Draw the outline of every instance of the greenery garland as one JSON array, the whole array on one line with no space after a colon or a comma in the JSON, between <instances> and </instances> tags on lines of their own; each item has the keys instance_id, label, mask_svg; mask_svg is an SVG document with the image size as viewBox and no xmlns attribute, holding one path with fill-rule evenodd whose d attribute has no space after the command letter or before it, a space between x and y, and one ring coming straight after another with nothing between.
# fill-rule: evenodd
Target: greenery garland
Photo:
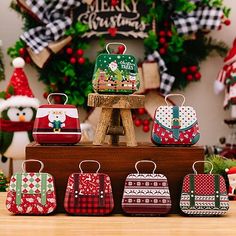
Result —
<instances>
[{"instance_id":1,"label":"greenery garland","mask_svg":"<svg viewBox=\"0 0 236 236\"><path fill-rule=\"evenodd\" d=\"M144 41L145 53L144 57L156 50L158 50L167 65L168 73L176 77L173 88L184 89L191 81L198 81L201 77L199 70L199 63L207 57L211 52L216 51L220 56L224 56L228 49L223 42L219 42L206 35L206 32L197 32L192 40L184 36L178 35L175 26L171 22L170 16L174 12L190 12L196 8L196 3L186 0L174 0L167 3L160 1L153 7L153 0L137 0L148 6L149 12L141 19L147 23L152 24L153 19L157 22L156 29L149 32L147 37ZM39 80L46 84L45 98L49 92L65 92L69 97L69 103L79 106L87 107L87 96L92 90L91 82L94 64L95 63L84 57L84 50L90 50L90 45L88 41L80 37L83 33L87 31L88 27L78 22L74 22L66 34L73 36L72 42L59 53L54 55L43 69L37 69L39 73ZM25 49L26 47L25 43L19 40L8 50L8 54L13 58L17 56L23 56L27 62L33 65ZM13 2L10 6L21 15L24 23L24 30L28 30L38 24L32 17L21 11L17 5ZM223 5L223 0L202 0L202 4L210 6L219 7L224 10L224 14L227 18L230 10ZM100 38L101 52L104 48L104 38ZM130 4L131 0L125 0L126 4ZM4 97L7 94L2 93Z\"/></svg>"}]
</instances>

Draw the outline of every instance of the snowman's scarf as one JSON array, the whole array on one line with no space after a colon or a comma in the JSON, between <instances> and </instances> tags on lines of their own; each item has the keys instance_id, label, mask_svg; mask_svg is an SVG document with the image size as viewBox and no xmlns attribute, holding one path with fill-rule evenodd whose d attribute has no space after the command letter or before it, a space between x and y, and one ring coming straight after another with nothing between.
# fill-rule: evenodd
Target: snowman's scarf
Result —
<instances>
[{"instance_id":1,"label":"snowman's scarf","mask_svg":"<svg viewBox=\"0 0 236 236\"><path fill-rule=\"evenodd\" d=\"M2 119L1 117L0 122L0 132L11 132L28 131L32 131L33 129L34 121L26 122L16 122L8 120Z\"/></svg>"}]
</instances>

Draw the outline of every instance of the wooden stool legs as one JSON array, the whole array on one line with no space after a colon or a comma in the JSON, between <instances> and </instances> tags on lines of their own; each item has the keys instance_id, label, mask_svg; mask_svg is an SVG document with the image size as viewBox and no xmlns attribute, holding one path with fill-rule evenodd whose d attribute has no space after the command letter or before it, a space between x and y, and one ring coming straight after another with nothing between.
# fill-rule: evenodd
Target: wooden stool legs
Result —
<instances>
[{"instance_id":1,"label":"wooden stool legs","mask_svg":"<svg viewBox=\"0 0 236 236\"><path fill-rule=\"evenodd\" d=\"M97 125L96 131L93 143L95 145L102 145L105 139L106 133L109 125L111 121L112 115L112 108L102 108L102 109L98 124Z\"/></svg>"}]
</instances>

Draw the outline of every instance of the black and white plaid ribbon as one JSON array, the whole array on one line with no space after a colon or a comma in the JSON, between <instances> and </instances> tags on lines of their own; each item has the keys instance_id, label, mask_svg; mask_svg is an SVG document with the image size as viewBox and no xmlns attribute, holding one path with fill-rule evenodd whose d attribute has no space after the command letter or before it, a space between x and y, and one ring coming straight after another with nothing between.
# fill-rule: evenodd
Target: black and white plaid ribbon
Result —
<instances>
[{"instance_id":1,"label":"black and white plaid ribbon","mask_svg":"<svg viewBox=\"0 0 236 236\"><path fill-rule=\"evenodd\" d=\"M167 72L167 68L164 61L161 57L159 53L156 51L155 50L152 54L148 55L148 58L146 58L150 61L154 61L154 60L158 63L159 67L161 80L160 87L160 93L164 95L166 95L171 91L173 84L175 80L175 77L168 74Z\"/></svg>"},{"instance_id":2,"label":"black and white plaid ribbon","mask_svg":"<svg viewBox=\"0 0 236 236\"><path fill-rule=\"evenodd\" d=\"M41 21L45 25L33 28L28 31L24 33L20 37L36 54L40 53L45 47L47 47L49 42L55 41L59 39L64 35L66 30L71 26L72 22L70 18L67 14L70 9L80 6L82 0L52 0L48 1L42 0L26 0L26 4L31 10Z\"/></svg>"},{"instance_id":3,"label":"black and white plaid ribbon","mask_svg":"<svg viewBox=\"0 0 236 236\"><path fill-rule=\"evenodd\" d=\"M172 17L173 22L176 27L177 31L180 35L188 35L196 32L199 30L211 30L216 29L220 26L223 13L222 9L205 6L199 6L194 10L189 13L179 12L174 13Z\"/></svg>"}]
</instances>

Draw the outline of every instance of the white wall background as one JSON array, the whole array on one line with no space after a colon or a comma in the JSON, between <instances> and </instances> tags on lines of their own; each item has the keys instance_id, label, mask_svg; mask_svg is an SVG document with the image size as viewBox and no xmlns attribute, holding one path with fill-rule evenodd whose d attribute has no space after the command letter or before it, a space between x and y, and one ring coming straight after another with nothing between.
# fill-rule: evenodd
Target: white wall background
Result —
<instances>
[{"instance_id":1,"label":"white wall background","mask_svg":"<svg viewBox=\"0 0 236 236\"><path fill-rule=\"evenodd\" d=\"M201 138L199 144L202 145L209 144L207 145L217 144L219 137L226 135L227 137L229 130L223 121L225 118L229 117L229 112L222 109L223 98L223 94L216 96L213 91L213 84L221 67L224 59L217 56L209 58L201 64L201 70L202 78L200 82L190 84L185 91L181 91L186 97L186 104L193 106L197 112L199 120L201 132ZM22 22L19 15L9 7L11 0L0 1L0 38L3 42L3 46L4 60L6 72L6 80L1 82L0 83L0 91L5 90L12 73L12 68L10 64L10 59L6 52L8 47L12 46L19 37L22 32L21 28L22 26ZM221 31L216 31L211 34L214 38L225 41L228 45L230 47L235 36L236 22L236 1L230 0L224 0L226 5L232 8L231 15L231 24L228 28L224 26ZM30 66L26 66L25 71L28 76L30 85L36 97L40 99L43 104L45 101L42 96L44 89L44 85L37 80L37 74ZM126 42L129 49L129 53L132 53L138 57L142 57L143 51L140 47L141 43L134 44L133 42ZM139 130L137 130L138 141L149 141L150 139L149 134L145 134ZM6 172L8 165L0 163L0 167ZM20 166L16 163L16 170Z\"/></svg>"}]
</instances>

